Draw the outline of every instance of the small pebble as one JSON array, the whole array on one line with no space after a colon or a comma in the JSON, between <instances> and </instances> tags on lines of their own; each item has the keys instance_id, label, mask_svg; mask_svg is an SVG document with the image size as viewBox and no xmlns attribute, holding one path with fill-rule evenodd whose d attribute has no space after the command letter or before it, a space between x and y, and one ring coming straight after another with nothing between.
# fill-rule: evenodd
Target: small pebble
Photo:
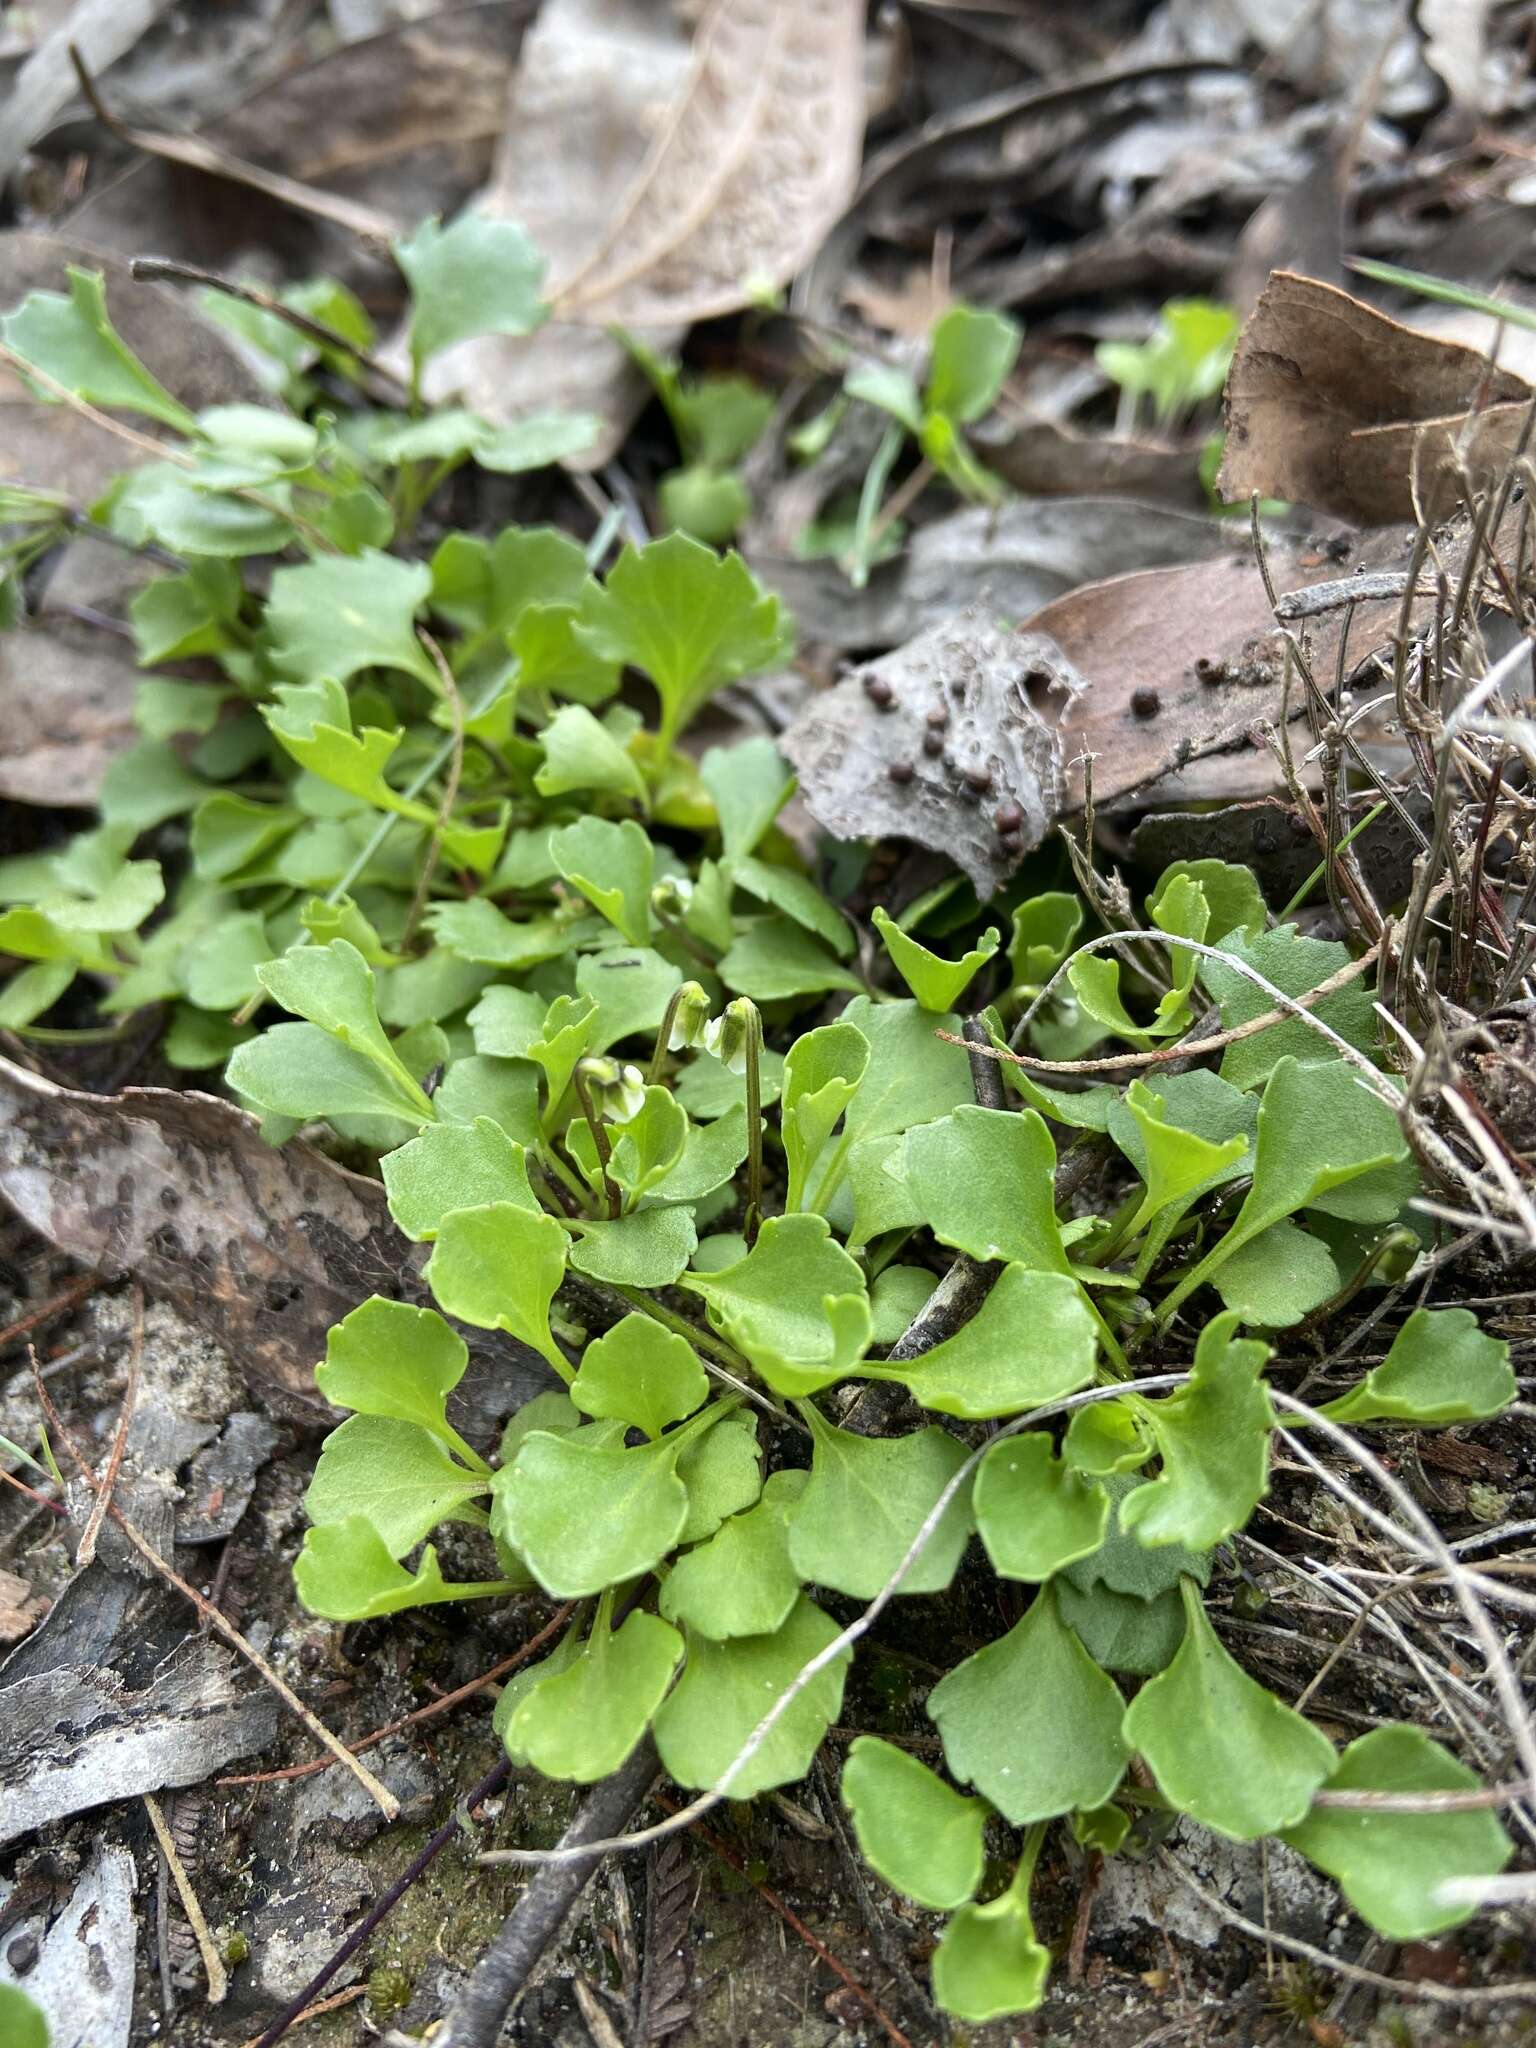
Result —
<instances>
[{"instance_id":1,"label":"small pebble","mask_svg":"<svg viewBox=\"0 0 1536 2048\"><path fill-rule=\"evenodd\" d=\"M35 1937L29 1933L23 1933L10 1942L5 1952L7 1965L16 1976L24 1976L34 1968L39 1958L39 1945Z\"/></svg>"},{"instance_id":2,"label":"small pebble","mask_svg":"<svg viewBox=\"0 0 1536 2048\"><path fill-rule=\"evenodd\" d=\"M1131 707L1137 718L1148 719L1156 716L1162 707L1158 691L1150 686L1141 686L1134 691L1131 698Z\"/></svg>"},{"instance_id":3,"label":"small pebble","mask_svg":"<svg viewBox=\"0 0 1536 2048\"><path fill-rule=\"evenodd\" d=\"M914 764L909 760L899 759L888 763L887 774L890 781L898 785L910 784L914 776Z\"/></svg>"}]
</instances>

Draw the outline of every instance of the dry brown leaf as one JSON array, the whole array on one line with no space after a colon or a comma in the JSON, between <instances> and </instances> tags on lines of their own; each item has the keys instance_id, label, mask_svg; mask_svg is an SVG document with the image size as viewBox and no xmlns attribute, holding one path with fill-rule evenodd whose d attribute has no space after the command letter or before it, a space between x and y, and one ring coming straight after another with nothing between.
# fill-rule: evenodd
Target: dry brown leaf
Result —
<instances>
[{"instance_id":1,"label":"dry brown leaf","mask_svg":"<svg viewBox=\"0 0 1536 2048\"><path fill-rule=\"evenodd\" d=\"M486 181L530 7L524 0L490 0L490 4L454 7L343 47L274 81L200 132L228 154L363 205L408 227L430 212L449 212ZM336 229L297 214L272 199L180 164L148 160L86 199L72 219L70 231L126 255L151 252L230 274L252 267L302 278L323 270L386 297L400 288L393 264Z\"/></svg>"},{"instance_id":2,"label":"dry brown leaf","mask_svg":"<svg viewBox=\"0 0 1536 2048\"><path fill-rule=\"evenodd\" d=\"M1227 384L1225 453L1217 488L1230 500L1257 494L1298 500L1363 526L1416 518L1415 481L1420 505L1443 512L1458 466L1476 482L1494 474L1513 449L1536 391L1473 350L1433 339L1399 323L1333 286L1285 271L1274 273L1241 334Z\"/></svg>"},{"instance_id":3,"label":"dry brown leaf","mask_svg":"<svg viewBox=\"0 0 1536 2048\"><path fill-rule=\"evenodd\" d=\"M77 1259L111 1273L130 1272L220 1342L265 1390L297 1412L323 1413L312 1370L325 1353L327 1328L374 1291L407 1301L426 1299L418 1271L425 1255L395 1231L379 1185L346 1171L299 1141L274 1150L262 1140L256 1120L221 1099L190 1091L131 1089L112 1097L67 1090L0 1058L0 1193L42 1237ZM468 1331L473 1353L494 1357L501 1391L524 1399L548 1380L515 1346Z\"/></svg>"},{"instance_id":4,"label":"dry brown leaf","mask_svg":"<svg viewBox=\"0 0 1536 2048\"><path fill-rule=\"evenodd\" d=\"M556 308L566 318L631 326L697 320L736 310L762 292L781 287L809 260L852 196L857 181L864 121L862 0L715 0L700 29L685 90L597 250L557 289Z\"/></svg>"},{"instance_id":5,"label":"dry brown leaf","mask_svg":"<svg viewBox=\"0 0 1536 2048\"><path fill-rule=\"evenodd\" d=\"M477 202L488 214L517 220L558 269L568 275L600 245L618 198L638 173L654 140L656 111L673 103L687 74L690 40L671 9L650 0L547 0L527 38L509 95L503 90L502 134L490 183ZM503 423L534 407L587 411L601 417L605 430L592 447L570 461L573 468L594 469L611 459L651 389L621 346L606 330L552 322L528 337L480 336L444 352L428 365L423 389L433 402L456 394L483 416ZM663 354L673 349L683 330L668 324L645 332L643 339Z\"/></svg>"}]
</instances>

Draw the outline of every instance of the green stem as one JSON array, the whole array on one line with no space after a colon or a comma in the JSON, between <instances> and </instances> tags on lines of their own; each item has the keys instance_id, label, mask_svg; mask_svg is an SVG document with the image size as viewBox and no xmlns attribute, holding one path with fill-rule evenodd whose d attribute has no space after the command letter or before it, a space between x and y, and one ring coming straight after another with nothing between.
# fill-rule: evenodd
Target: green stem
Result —
<instances>
[{"instance_id":1,"label":"green stem","mask_svg":"<svg viewBox=\"0 0 1536 2048\"><path fill-rule=\"evenodd\" d=\"M748 1183L744 1234L749 1250L756 1244L761 1221L763 1174L763 1134L762 1127L760 1057L763 1039L761 1016L755 1004L748 1003L748 1025L746 1047L746 1095L748 1150Z\"/></svg>"},{"instance_id":2,"label":"green stem","mask_svg":"<svg viewBox=\"0 0 1536 2048\"><path fill-rule=\"evenodd\" d=\"M659 1085L663 1078L669 1039L687 983L681 983L670 997L659 1028L651 1061L647 1073L647 1086Z\"/></svg>"},{"instance_id":3,"label":"green stem","mask_svg":"<svg viewBox=\"0 0 1536 2048\"><path fill-rule=\"evenodd\" d=\"M1330 862L1324 861L1316 867L1275 918L1275 924L1280 924L1301 906L1310 892L1325 875ZM1350 845L1353 840L1379 817L1389 806L1384 799L1368 811L1339 842L1330 855L1330 859Z\"/></svg>"},{"instance_id":4,"label":"green stem","mask_svg":"<svg viewBox=\"0 0 1536 2048\"><path fill-rule=\"evenodd\" d=\"M618 1220L622 1213L622 1196L610 1173L612 1149L605 1125L595 1110L587 1081L578 1062L571 1079L584 1117L591 1134L602 1173L603 1184L610 1220Z\"/></svg>"}]
</instances>

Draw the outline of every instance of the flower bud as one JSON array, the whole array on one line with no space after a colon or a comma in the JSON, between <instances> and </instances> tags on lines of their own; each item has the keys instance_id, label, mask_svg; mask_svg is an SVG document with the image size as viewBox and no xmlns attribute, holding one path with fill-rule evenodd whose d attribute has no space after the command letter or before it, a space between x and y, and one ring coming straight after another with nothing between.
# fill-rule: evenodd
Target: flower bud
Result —
<instances>
[{"instance_id":1,"label":"flower bud","mask_svg":"<svg viewBox=\"0 0 1536 2048\"><path fill-rule=\"evenodd\" d=\"M700 984L690 980L681 985L677 992L667 1049L672 1052L701 1047L710 1023L710 1006L708 997Z\"/></svg>"},{"instance_id":2,"label":"flower bud","mask_svg":"<svg viewBox=\"0 0 1536 2048\"><path fill-rule=\"evenodd\" d=\"M604 1057L589 1057L579 1061L578 1072L587 1090L595 1114L612 1122L624 1122L637 1115L645 1103L645 1081L643 1073L637 1066Z\"/></svg>"},{"instance_id":3,"label":"flower bud","mask_svg":"<svg viewBox=\"0 0 1536 2048\"><path fill-rule=\"evenodd\" d=\"M751 1031L755 1022L755 1007L748 998L738 997L730 1003L721 1015L706 1026L703 1035L704 1046L732 1073L746 1072Z\"/></svg>"}]
</instances>

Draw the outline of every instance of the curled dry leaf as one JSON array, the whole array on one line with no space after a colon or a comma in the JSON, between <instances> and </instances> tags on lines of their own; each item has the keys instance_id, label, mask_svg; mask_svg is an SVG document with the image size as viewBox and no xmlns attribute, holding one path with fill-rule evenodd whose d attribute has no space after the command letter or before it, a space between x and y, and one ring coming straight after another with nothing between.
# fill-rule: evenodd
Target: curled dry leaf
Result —
<instances>
[{"instance_id":1,"label":"curled dry leaf","mask_svg":"<svg viewBox=\"0 0 1536 2048\"><path fill-rule=\"evenodd\" d=\"M167 1298L241 1360L264 1391L317 1416L326 1410L312 1381L314 1364L325 1355L327 1329L373 1292L412 1301L426 1299L417 1271L423 1254L400 1237L389 1217L382 1189L295 1140L277 1151L262 1141L256 1121L224 1100L189 1091L133 1088L113 1097L72 1092L0 1059L0 1193L37 1232L69 1255L111 1273L133 1271L151 1294ZM526 1398L548 1381L504 1339L471 1348L495 1359L508 1402Z\"/></svg>"},{"instance_id":2,"label":"curled dry leaf","mask_svg":"<svg viewBox=\"0 0 1536 2048\"><path fill-rule=\"evenodd\" d=\"M1411 330L1335 287L1285 271L1275 273L1243 328L1226 385L1227 440L1218 486L1225 497L1239 499L1253 493L1299 500L1361 526L1416 518L1415 501L1444 515L1459 472L1476 484L1498 472L1521 434L1536 391L1522 379L1492 365L1485 355Z\"/></svg>"},{"instance_id":3,"label":"curled dry leaf","mask_svg":"<svg viewBox=\"0 0 1536 2048\"><path fill-rule=\"evenodd\" d=\"M502 131L491 179L476 204L488 213L517 220L562 273L570 274L599 247L620 197L641 170L654 137L655 110L672 104L687 77L690 42L673 11L647 0L547 0L527 37L510 92L503 90ZM650 388L618 340L602 329L552 322L527 337L479 336L443 352L428 366L423 388L430 399L457 393L480 415L502 424L533 407L596 412L606 428L595 444L570 460L571 468L596 468L612 458ZM668 353L684 331L669 321L643 335L653 348Z\"/></svg>"},{"instance_id":4,"label":"curled dry leaf","mask_svg":"<svg viewBox=\"0 0 1536 2048\"><path fill-rule=\"evenodd\" d=\"M686 88L599 248L559 289L556 308L568 317L630 325L697 320L725 313L785 284L816 251L856 189L863 130L863 6L860 0L715 0L700 27Z\"/></svg>"}]
</instances>

